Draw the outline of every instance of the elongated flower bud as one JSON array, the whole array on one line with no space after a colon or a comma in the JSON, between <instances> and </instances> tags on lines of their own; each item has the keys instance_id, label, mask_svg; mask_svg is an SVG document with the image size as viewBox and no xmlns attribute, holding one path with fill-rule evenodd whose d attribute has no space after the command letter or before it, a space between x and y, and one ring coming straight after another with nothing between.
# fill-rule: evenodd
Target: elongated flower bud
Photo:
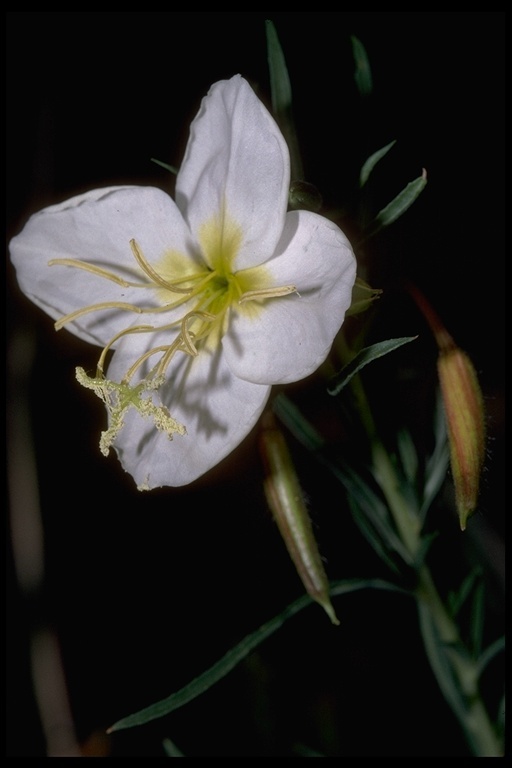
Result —
<instances>
[{"instance_id":1,"label":"elongated flower bud","mask_svg":"<svg viewBox=\"0 0 512 768\"><path fill-rule=\"evenodd\" d=\"M467 354L459 349L435 312L415 287L411 292L432 329L439 348L438 372L447 422L452 473L455 487L456 504L461 530L465 530L468 517L475 511L478 500L480 478L485 456L485 444L486 436L484 402L475 369Z\"/></svg>"},{"instance_id":2,"label":"elongated flower bud","mask_svg":"<svg viewBox=\"0 0 512 768\"><path fill-rule=\"evenodd\" d=\"M438 370L448 425L448 432L450 441L451 463L455 486L457 507L461 529L465 529L467 520L477 506L480 476L485 456L485 428L483 399L474 368L468 356L457 347L446 351L441 350L438 362Z\"/></svg>"},{"instance_id":3,"label":"elongated flower bud","mask_svg":"<svg viewBox=\"0 0 512 768\"><path fill-rule=\"evenodd\" d=\"M334 625L339 623L329 597L329 584L321 559L309 516L304 502L301 488L283 435L276 425L273 415L269 413L264 416L260 442L261 451L267 474L264 483L267 500L293 562L308 594L323 607Z\"/></svg>"}]
</instances>

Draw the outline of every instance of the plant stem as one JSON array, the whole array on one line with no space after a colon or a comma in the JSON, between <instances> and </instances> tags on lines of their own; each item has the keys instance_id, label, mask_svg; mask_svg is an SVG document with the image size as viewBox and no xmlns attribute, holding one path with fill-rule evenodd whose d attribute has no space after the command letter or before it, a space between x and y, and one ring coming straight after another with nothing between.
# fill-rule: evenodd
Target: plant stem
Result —
<instances>
[{"instance_id":1,"label":"plant stem","mask_svg":"<svg viewBox=\"0 0 512 768\"><path fill-rule=\"evenodd\" d=\"M418 580L416 595L423 638L428 657L441 689L463 729L467 740L475 756L484 757L503 757L503 746L491 722L478 690L478 666L461 641L458 628L440 597L429 569L425 564L418 569ZM425 609L437 635L433 644L429 632L424 613ZM453 686L446 675L447 670L453 674ZM441 653L445 658L438 658Z\"/></svg>"},{"instance_id":2,"label":"plant stem","mask_svg":"<svg viewBox=\"0 0 512 768\"><path fill-rule=\"evenodd\" d=\"M417 558L421 543L418 517L412 513L408 502L400 491L400 481L390 458L381 442L375 438L372 445L372 453L375 475L379 481L397 529L411 556L411 564L415 567L417 574L416 596L423 639L428 658L442 692L462 726L468 743L476 756L503 756L503 748L490 720L478 689L478 665L462 642L458 628L440 597L428 566L424 562L418 563Z\"/></svg>"}]
</instances>

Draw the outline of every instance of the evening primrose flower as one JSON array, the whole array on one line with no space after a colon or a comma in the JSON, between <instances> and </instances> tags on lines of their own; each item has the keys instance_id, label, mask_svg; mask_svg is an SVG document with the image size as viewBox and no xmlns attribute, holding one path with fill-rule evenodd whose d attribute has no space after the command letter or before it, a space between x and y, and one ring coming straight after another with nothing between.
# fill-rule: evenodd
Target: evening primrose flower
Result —
<instances>
[{"instance_id":1,"label":"evening primrose flower","mask_svg":"<svg viewBox=\"0 0 512 768\"><path fill-rule=\"evenodd\" d=\"M188 484L209 470L232 451L252 429L266 405L272 385L293 382L308 376L325 360L350 304L357 267L348 239L335 224L317 214L300 210L287 212L289 184L289 152L276 123L245 80L239 75L212 85L192 123L184 159L176 180L176 202L160 189L149 187L113 187L93 190L35 214L9 245L21 290L56 321L55 325L103 348L94 376L77 367L77 379L96 393L106 405L109 422L99 445L105 455L113 445L125 470L132 475L140 489Z\"/></svg>"}]
</instances>

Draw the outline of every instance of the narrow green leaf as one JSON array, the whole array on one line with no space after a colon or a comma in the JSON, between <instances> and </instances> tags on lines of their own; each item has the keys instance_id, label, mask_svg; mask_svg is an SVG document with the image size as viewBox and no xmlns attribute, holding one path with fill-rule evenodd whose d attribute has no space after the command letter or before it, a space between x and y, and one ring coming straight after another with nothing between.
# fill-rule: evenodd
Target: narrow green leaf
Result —
<instances>
[{"instance_id":1,"label":"narrow green leaf","mask_svg":"<svg viewBox=\"0 0 512 768\"><path fill-rule=\"evenodd\" d=\"M408 184L393 200L378 213L375 219L365 234L365 240L373 236L382 229L390 225L403 215L419 196L426 186L427 182L427 178L425 169L423 169L422 175Z\"/></svg>"},{"instance_id":2,"label":"narrow green leaf","mask_svg":"<svg viewBox=\"0 0 512 768\"><path fill-rule=\"evenodd\" d=\"M364 186L376 165L389 151L396 143L396 139L375 152L366 160L361 169L360 174L359 184L361 188Z\"/></svg>"},{"instance_id":3,"label":"narrow green leaf","mask_svg":"<svg viewBox=\"0 0 512 768\"><path fill-rule=\"evenodd\" d=\"M505 636L502 636L492 643L486 650L482 652L478 661L478 671L479 677L481 676L486 667L494 657L505 649Z\"/></svg>"},{"instance_id":4,"label":"narrow green leaf","mask_svg":"<svg viewBox=\"0 0 512 768\"><path fill-rule=\"evenodd\" d=\"M163 746L166 756L171 757L184 757L184 755L169 738L163 739Z\"/></svg>"},{"instance_id":5,"label":"narrow green leaf","mask_svg":"<svg viewBox=\"0 0 512 768\"><path fill-rule=\"evenodd\" d=\"M455 679L452 665L446 652L446 646L441 640L430 610L425 603L418 601L418 610L420 622L420 627L428 659L442 693L461 723L464 723L466 715L466 708L463 695Z\"/></svg>"},{"instance_id":6,"label":"narrow green leaf","mask_svg":"<svg viewBox=\"0 0 512 768\"><path fill-rule=\"evenodd\" d=\"M351 378L370 362L383 356L405 344L415 340L417 336L405 337L387 340L362 349L356 355L339 373L332 377L328 384L327 389L328 393L332 395L336 395L344 388Z\"/></svg>"},{"instance_id":7,"label":"narrow green leaf","mask_svg":"<svg viewBox=\"0 0 512 768\"><path fill-rule=\"evenodd\" d=\"M463 580L460 587L456 593L450 593L449 598L450 611L455 618L475 587L476 582L481 576L481 569L477 567L472 569L470 573Z\"/></svg>"},{"instance_id":8,"label":"narrow green leaf","mask_svg":"<svg viewBox=\"0 0 512 768\"><path fill-rule=\"evenodd\" d=\"M162 700L118 721L108 729L108 733L142 725L153 720L164 716L188 703L203 693L227 674L260 644L277 630L290 618L304 608L315 603L308 595L304 595L284 609L279 615L242 640L237 646L229 651L217 662L211 667L177 692ZM330 594L335 597L366 588L383 589L410 596L409 592L389 582L379 579L337 581L331 584Z\"/></svg>"},{"instance_id":9,"label":"narrow green leaf","mask_svg":"<svg viewBox=\"0 0 512 768\"><path fill-rule=\"evenodd\" d=\"M376 532L365 513L361 509L355 500L349 495L348 501L353 517L361 533L384 563L396 574L400 572L397 565L390 555L387 548L383 545L382 538Z\"/></svg>"},{"instance_id":10,"label":"narrow green leaf","mask_svg":"<svg viewBox=\"0 0 512 768\"><path fill-rule=\"evenodd\" d=\"M366 96L370 95L373 89L372 76L369 60L365 48L361 42L356 36L352 35L351 38L352 48L355 65L355 69L354 76L357 87L361 96Z\"/></svg>"},{"instance_id":11,"label":"narrow green leaf","mask_svg":"<svg viewBox=\"0 0 512 768\"><path fill-rule=\"evenodd\" d=\"M432 533L424 535L421 539L419 548L415 558L414 564L415 570L419 570L423 565L427 555L434 540L438 537L439 533L437 531Z\"/></svg>"},{"instance_id":12,"label":"narrow green leaf","mask_svg":"<svg viewBox=\"0 0 512 768\"><path fill-rule=\"evenodd\" d=\"M418 458L415 445L411 435L409 431L405 429L399 429L397 432L397 446L404 475L409 484L414 487L416 483L418 474Z\"/></svg>"},{"instance_id":13,"label":"narrow green leaf","mask_svg":"<svg viewBox=\"0 0 512 768\"><path fill-rule=\"evenodd\" d=\"M311 451L316 452L322 449L325 444L324 440L311 424L304 417L301 412L289 398L283 394L279 394L274 399L272 405L273 410L279 418L302 445Z\"/></svg>"},{"instance_id":14,"label":"narrow green leaf","mask_svg":"<svg viewBox=\"0 0 512 768\"><path fill-rule=\"evenodd\" d=\"M272 109L276 120L287 142L290 154L291 182L304 180L304 174L298 139L292 111L292 93L289 75L283 51L274 25L271 20L266 20L267 53L270 81Z\"/></svg>"},{"instance_id":15,"label":"narrow green leaf","mask_svg":"<svg viewBox=\"0 0 512 768\"><path fill-rule=\"evenodd\" d=\"M354 470L343 471L343 469L333 466L332 471L341 481L350 495L349 500L352 512L361 509L361 514L356 516L356 521L378 554L382 554L387 549L396 552L407 565L413 565L413 560L409 552L394 528L387 507Z\"/></svg>"},{"instance_id":16,"label":"narrow green leaf","mask_svg":"<svg viewBox=\"0 0 512 768\"><path fill-rule=\"evenodd\" d=\"M476 586L473 601L470 626L471 636L471 649L474 657L479 657L481 653L484 626L485 608L485 588L482 580Z\"/></svg>"},{"instance_id":17,"label":"narrow green leaf","mask_svg":"<svg viewBox=\"0 0 512 768\"><path fill-rule=\"evenodd\" d=\"M292 100L292 94L290 81L284 54L274 25L271 20L266 20L266 27L267 51L270 78L272 110L277 117L286 113L291 108Z\"/></svg>"},{"instance_id":18,"label":"narrow green leaf","mask_svg":"<svg viewBox=\"0 0 512 768\"><path fill-rule=\"evenodd\" d=\"M447 432L446 421L441 393L438 388L435 406L434 415L434 433L435 443L433 452L426 463L423 496L420 513L420 517L423 523L427 512L435 498L439 492L446 478L448 468L450 459L450 454L447 436Z\"/></svg>"},{"instance_id":19,"label":"narrow green leaf","mask_svg":"<svg viewBox=\"0 0 512 768\"><path fill-rule=\"evenodd\" d=\"M449 446L447 442L438 448L432 456L433 461L429 462L428 472L426 475L423 492L423 498L421 506L420 515L421 520L424 521L426 514L432 503L438 494L445 480L449 464L450 458Z\"/></svg>"},{"instance_id":20,"label":"narrow green leaf","mask_svg":"<svg viewBox=\"0 0 512 768\"><path fill-rule=\"evenodd\" d=\"M162 167L167 170L176 175L178 173L178 169L166 163L155 158L151 158L151 161Z\"/></svg>"}]
</instances>

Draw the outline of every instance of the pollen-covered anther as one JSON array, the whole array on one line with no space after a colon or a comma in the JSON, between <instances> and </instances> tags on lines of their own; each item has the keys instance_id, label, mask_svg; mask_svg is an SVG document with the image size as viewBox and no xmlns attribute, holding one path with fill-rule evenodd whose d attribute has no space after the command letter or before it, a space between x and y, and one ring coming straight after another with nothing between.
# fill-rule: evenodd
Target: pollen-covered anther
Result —
<instances>
[{"instance_id":1,"label":"pollen-covered anther","mask_svg":"<svg viewBox=\"0 0 512 768\"><path fill-rule=\"evenodd\" d=\"M298 293L296 286L292 285L255 290L247 291L239 298L239 305L247 301L258 300L263 300L271 298L282 297L294 293Z\"/></svg>"}]
</instances>

